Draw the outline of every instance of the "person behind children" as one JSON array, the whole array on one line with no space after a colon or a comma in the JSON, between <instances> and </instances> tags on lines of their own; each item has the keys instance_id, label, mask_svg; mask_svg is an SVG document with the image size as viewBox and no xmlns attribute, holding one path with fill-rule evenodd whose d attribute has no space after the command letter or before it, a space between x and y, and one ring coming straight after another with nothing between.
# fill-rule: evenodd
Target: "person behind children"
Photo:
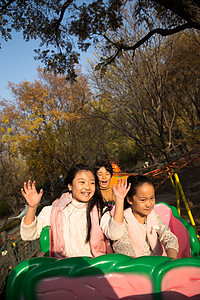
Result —
<instances>
[{"instance_id":1,"label":"person behind children","mask_svg":"<svg viewBox=\"0 0 200 300\"><path fill-rule=\"evenodd\" d=\"M113 241L112 247L115 253L119 253L135 257L143 256L160 255L167 256L173 258L177 258L178 251L179 249L177 237L172 233L170 229L162 220L159 215L154 212L153 210L155 203L155 189L153 183L147 176L138 175L136 176L129 176L127 182L127 183L131 185L126 197L126 190L123 191L125 200L124 205L125 210L119 210L122 216L124 213L125 223L124 232L118 240Z\"/></svg>"},{"instance_id":2,"label":"person behind children","mask_svg":"<svg viewBox=\"0 0 200 300\"><path fill-rule=\"evenodd\" d=\"M110 185L113 173L113 169L112 166L108 160L101 160L97 161L94 168L95 168L96 173L99 180L100 189L101 191L104 203L111 204L115 202L115 196L113 190Z\"/></svg>"},{"instance_id":3,"label":"person behind children","mask_svg":"<svg viewBox=\"0 0 200 300\"><path fill-rule=\"evenodd\" d=\"M42 190L38 193L35 186L35 182L28 181L28 184L25 182L21 192L29 205L25 216L22 220L20 228L21 236L23 240L31 240L39 238L42 228L49 225L51 226L51 234L52 238L51 242L52 250L52 256L58 257L91 256L97 256L112 252L109 242L105 237L100 226L100 220L104 205L99 187L98 180L93 169L83 164L78 164L71 168L64 182L66 186L66 192L62 193L61 197L57 199L49 206L44 207L38 216L36 218L36 211L43 194ZM104 228L106 231L107 225L106 213ZM110 229L107 231L109 236ZM111 238L112 236L112 228L111 230Z\"/></svg>"}]
</instances>

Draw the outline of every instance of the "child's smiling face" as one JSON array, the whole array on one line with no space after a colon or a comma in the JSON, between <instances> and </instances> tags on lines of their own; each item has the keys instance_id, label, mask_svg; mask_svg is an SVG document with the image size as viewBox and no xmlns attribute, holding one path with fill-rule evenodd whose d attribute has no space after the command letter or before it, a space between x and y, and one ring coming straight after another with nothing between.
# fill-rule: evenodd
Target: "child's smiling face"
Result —
<instances>
[{"instance_id":1,"label":"child's smiling face","mask_svg":"<svg viewBox=\"0 0 200 300\"><path fill-rule=\"evenodd\" d=\"M101 167L97 172L97 174L99 182L100 188L104 188L104 189L110 186L111 179L111 175L109 171L107 171L105 167Z\"/></svg>"},{"instance_id":2,"label":"child's smiling face","mask_svg":"<svg viewBox=\"0 0 200 300\"><path fill-rule=\"evenodd\" d=\"M138 187L137 186L136 194L130 198L129 196L127 199L128 203L131 204L132 208L132 211L135 217L138 221L140 223L144 223L145 220L148 215L150 214L154 207L155 203L155 191L154 186L148 183L145 183Z\"/></svg>"},{"instance_id":3,"label":"child's smiling face","mask_svg":"<svg viewBox=\"0 0 200 300\"><path fill-rule=\"evenodd\" d=\"M83 170L78 172L72 182L72 184L68 184L68 188L72 191L72 195L73 199L79 202L87 202L91 199L95 192L95 178L92 172L87 170Z\"/></svg>"}]
</instances>

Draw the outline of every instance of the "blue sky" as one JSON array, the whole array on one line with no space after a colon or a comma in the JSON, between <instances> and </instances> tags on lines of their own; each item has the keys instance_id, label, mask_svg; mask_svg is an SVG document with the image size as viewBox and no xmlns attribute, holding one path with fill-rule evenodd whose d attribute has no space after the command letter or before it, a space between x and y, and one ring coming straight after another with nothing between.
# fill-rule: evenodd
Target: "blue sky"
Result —
<instances>
[{"instance_id":1,"label":"blue sky","mask_svg":"<svg viewBox=\"0 0 200 300\"><path fill-rule=\"evenodd\" d=\"M9 100L12 99L12 94L7 88L9 80L10 81L17 84L26 80L32 82L38 79L37 74L37 70L38 66L43 67L43 64L39 61L34 60L34 49L37 49L39 46L39 41L32 41L26 42L23 40L22 33L13 33L13 39L6 42L2 42L2 47L0 50L0 99L5 98ZM92 55L90 50L86 55L85 53L81 55L81 59L80 63L82 64L82 68L83 72L86 65L86 59Z\"/></svg>"}]
</instances>

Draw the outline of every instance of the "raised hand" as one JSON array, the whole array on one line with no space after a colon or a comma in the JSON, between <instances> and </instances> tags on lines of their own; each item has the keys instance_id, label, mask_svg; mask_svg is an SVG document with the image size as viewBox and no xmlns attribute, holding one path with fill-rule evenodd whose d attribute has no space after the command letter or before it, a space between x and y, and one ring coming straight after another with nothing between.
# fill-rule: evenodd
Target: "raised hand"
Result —
<instances>
[{"instance_id":1,"label":"raised hand","mask_svg":"<svg viewBox=\"0 0 200 300\"><path fill-rule=\"evenodd\" d=\"M113 190L115 197L115 210L114 215L113 217L115 221L119 223L123 223L124 219L124 198L125 198L127 194L130 189L131 185L131 182L127 188L127 179L124 180L124 182L122 177L121 180L119 178L117 188L115 183L114 185L113 188Z\"/></svg>"},{"instance_id":2,"label":"raised hand","mask_svg":"<svg viewBox=\"0 0 200 300\"><path fill-rule=\"evenodd\" d=\"M127 194L130 189L131 185L131 184L130 182L128 188L127 185L127 177L123 182L123 178L121 178L121 181L119 178L118 183L116 188L116 183L115 185L114 183L113 190L116 200L124 200L124 198L125 198Z\"/></svg>"},{"instance_id":3,"label":"raised hand","mask_svg":"<svg viewBox=\"0 0 200 300\"><path fill-rule=\"evenodd\" d=\"M24 188L21 188L21 192L24 197L26 200L30 208L31 207L37 207L37 206L41 200L43 194L43 190L41 189L39 193L37 191L35 185L35 180L31 185L31 181L29 179L28 184L25 181L24 184Z\"/></svg>"}]
</instances>

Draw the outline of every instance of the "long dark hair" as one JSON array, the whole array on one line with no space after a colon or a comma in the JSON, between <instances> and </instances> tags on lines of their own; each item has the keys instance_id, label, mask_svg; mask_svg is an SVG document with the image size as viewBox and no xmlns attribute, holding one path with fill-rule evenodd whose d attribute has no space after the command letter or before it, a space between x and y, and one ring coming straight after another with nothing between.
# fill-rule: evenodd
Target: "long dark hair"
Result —
<instances>
[{"instance_id":1,"label":"long dark hair","mask_svg":"<svg viewBox=\"0 0 200 300\"><path fill-rule=\"evenodd\" d=\"M72 166L64 180L64 184L66 188L64 192L70 192L68 188L69 183L71 185L77 173L81 171L91 171L95 178L95 192L93 196L89 201L87 207L86 215L87 221L87 230L86 243L89 242L90 238L91 226L91 220L90 213L95 205L96 205L99 213L99 217L101 218L103 210L104 204L102 196L100 191L99 182L96 174L93 168L87 165L80 163L79 164Z\"/></svg>"},{"instance_id":2,"label":"long dark hair","mask_svg":"<svg viewBox=\"0 0 200 300\"><path fill-rule=\"evenodd\" d=\"M153 186L154 188L154 185L152 181L149 177L142 175L138 175L134 176L132 175L127 178L127 187L131 182L131 186L129 192L128 192L124 202L124 209L125 209L131 206L131 205L132 204L128 203L127 198L132 198L135 194L136 196L137 188L139 187L146 183L147 183Z\"/></svg>"}]
</instances>

